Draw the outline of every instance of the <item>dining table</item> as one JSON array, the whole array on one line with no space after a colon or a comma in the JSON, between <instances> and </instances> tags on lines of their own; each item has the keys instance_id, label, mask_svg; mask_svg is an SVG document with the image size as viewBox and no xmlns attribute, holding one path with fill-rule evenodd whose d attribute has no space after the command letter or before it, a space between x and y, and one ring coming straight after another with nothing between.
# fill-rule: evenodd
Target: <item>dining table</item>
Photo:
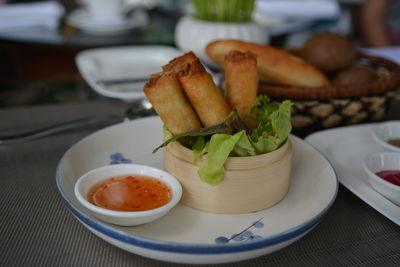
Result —
<instances>
[{"instance_id":1,"label":"dining table","mask_svg":"<svg viewBox=\"0 0 400 267\"><path fill-rule=\"evenodd\" d=\"M174 266L177 264L148 258L125 251L104 241L89 231L71 214L57 188L55 179L57 164L68 149L83 138L115 122L102 121L96 124L86 125L26 142L9 145L0 145L0 189L1 193L0 210L1 217L0 238L0 266ZM292 244L272 253L240 262L231 262L228 266L400 266L400 227L340 184L335 201L322 220L312 231ZM48 125L89 116L100 116L114 114L122 116L130 104L106 99L94 99L85 101L68 103L49 103L38 105L9 107L0 109L0 132L11 132L41 125ZM394 102L385 118L386 120L399 119L400 115L399 102Z\"/></svg>"}]
</instances>

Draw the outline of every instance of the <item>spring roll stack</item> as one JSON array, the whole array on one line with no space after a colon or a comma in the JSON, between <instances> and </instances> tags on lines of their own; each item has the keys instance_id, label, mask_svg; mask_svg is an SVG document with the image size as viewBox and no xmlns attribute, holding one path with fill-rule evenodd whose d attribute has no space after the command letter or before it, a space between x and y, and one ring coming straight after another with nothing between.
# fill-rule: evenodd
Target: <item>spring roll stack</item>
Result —
<instances>
[{"instance_id":1,"label":"spring roll stack","mask_svg":"<svg viewBox=\"0 0 400 267\"><path fill-rule=\"evenodd\" d=\"M144 92L165 125L173 134L178 134L192 130L201 128L202 126L200 122L182 90L176 75L174 72L163 72L151 76L150 81L144 85Z\"/></svg>"},{"instance_id":2,"label":"spring roll stack","mask_svg":"<svg viewBox=\"0 0 400 267\"><path fill-rule=\"evenodd\" d=\"M211 76L205 69L193 52L189 52L172 60L166 65L162 67L163 71L159 73L152 74L148 83L146 83L143 90L145 94L162 120L165 126L174 134L178 134L192 130L215 125L221 123L229 115L231 108L218 88L215 84Z\"/></svg>"},{"instance_id":3,"label":"spring roll stack","mask_svg":"<svg viewBox=\"0 0 400 267\"><path fill-rule=\"evenodd\" d=\"M223 121L230 112L230 108L220 91L213 81L211 76L205 69L197 57L193 52L189 52L172 60L167 65L163 66L163 71L171 71L177 74L178 78L185 93L188 97L191 103L202 123L206 127L213 126Z\"/></svg>"},{"instance_id":4,"label":"spring roll stack","mask_svg":"<svg viewBox=\"0 0 400 267\"><path fill-rule=\"evenodd\" d=\"M220 90L215 84L211 76L206 70L194 53L190 52L174 59L166 65L162 66L163 72L152 74L149 81L144 88L144 92L165 125L173 134L178 134L203 127L208 127L216 125L224 121L227 117L233 108L237 110L239 115L248 127L253 128L256 126L253 118L249 116L250 109L256 101L258 85L257 58L255 54L248 52L231 51L224 59L224 64L226 97L224 97Z\"/></svg>"}]
</instances>

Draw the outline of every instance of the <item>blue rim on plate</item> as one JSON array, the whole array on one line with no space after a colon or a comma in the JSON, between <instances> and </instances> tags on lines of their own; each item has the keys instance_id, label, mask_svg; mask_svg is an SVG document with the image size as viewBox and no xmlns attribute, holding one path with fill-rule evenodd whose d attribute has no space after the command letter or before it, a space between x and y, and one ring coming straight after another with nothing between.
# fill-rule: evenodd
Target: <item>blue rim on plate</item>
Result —
<instances>
[{"instance_id":1,"label":"blue rim on plate","mask_svg":"<svg viewBox=\"0 0 400 267\"><path fill-rule=\"evenodd\" d=\"M115 228L97 219L81 210L67 195L62 188L61 184L60 167L61 163L66 155L77 145L101 131L114 126L109 126L88 136L77 142L66 151L58 162L56 170L56 185L64 200L68 209L81 221L88 226L109 237L124 243L153 250L168 252L173 252L187 254L218 254L242 252L273 246L300 236L310 230L320 222L333 204L336 198L338 190L338 180L336 171L332 168L335 179L335 191L327 206L319 213L310 219L303 223L286 231L250 242L233 243L225 244L202 244L184 243L163 241L138 235L130 234ZM323 157L329 164L332 167L332 165L324 155L315 149L315 151ZM306 144L312 147L310 144Z\"/></svg>"}]
</instances>

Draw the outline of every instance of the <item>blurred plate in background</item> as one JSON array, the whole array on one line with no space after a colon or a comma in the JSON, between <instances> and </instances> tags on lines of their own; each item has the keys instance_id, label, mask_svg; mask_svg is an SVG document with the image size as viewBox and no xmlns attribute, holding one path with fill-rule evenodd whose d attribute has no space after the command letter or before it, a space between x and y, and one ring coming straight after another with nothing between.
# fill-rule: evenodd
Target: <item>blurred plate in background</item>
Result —
<instances>
[{"instance_id":1,"label":"blurred plate in background","mask_svg":"<svg viewBox=\"0 0 400 267\"><path fill-rule=\"evenodd\" d=\"M310 144L326 157L333 166L337 174L340 183L369 205L395 223L400 225L400 207L393 203L373 189L369 182L367 177L363 170L362 163L367 156L374 153L384 151L384 148L374 141L372 135L373 130L380 124L366 124L354 126L339 127L314 133L306 137L305 141Z\"/></svg>"},{"instance_id":2,"label":"blurred plate in background","mask_svg":"<svg viewBox=\"0 0 400 267\"><path fill-rule=\"evenodd\" d=\"M174 58L184 53L179 49L167 46L127 46L125 47L98 48L82 51L76 57L76 63L80 73L91 88L99 94L107 97L119 99L129 102L139 98L143 98L144 94L142 90L144 85L148 80L151 74L162 71L161 66L166 64Z\"/></svg>"}]
</instances>

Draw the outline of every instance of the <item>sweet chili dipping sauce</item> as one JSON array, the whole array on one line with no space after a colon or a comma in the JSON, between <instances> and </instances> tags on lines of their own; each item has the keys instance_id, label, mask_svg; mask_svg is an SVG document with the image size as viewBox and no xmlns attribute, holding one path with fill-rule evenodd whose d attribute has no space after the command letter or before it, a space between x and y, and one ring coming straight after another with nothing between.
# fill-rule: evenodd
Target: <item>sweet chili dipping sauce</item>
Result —
<instances>
[{"instance_id":1,"label":"sweet chili dipping sauce","mask_svg":"<svg viewBox=\"0 0 400 267\"><path fill-rule=\"evenodd\" d=\"M384 170L376 173L376 175L389 182L395 185L400 186L400 170Z\"/></svg>"},{"instance_id":2,"label":"sweet chili dipping sauce","mask_svg":"<svg viewBox=\"0 0 400 267\"><path fill-rule=\"evenodd\" d=\"M124 176L113 177L105 180L97 184L90 189L88 195L88 201L97 206L108 209L118 211L142 211L154 209L162 206L166 204L171 200L172 194L170 189L164 182L148 176L140 175L128 175Z\"/></svg>"}]
</instances>

